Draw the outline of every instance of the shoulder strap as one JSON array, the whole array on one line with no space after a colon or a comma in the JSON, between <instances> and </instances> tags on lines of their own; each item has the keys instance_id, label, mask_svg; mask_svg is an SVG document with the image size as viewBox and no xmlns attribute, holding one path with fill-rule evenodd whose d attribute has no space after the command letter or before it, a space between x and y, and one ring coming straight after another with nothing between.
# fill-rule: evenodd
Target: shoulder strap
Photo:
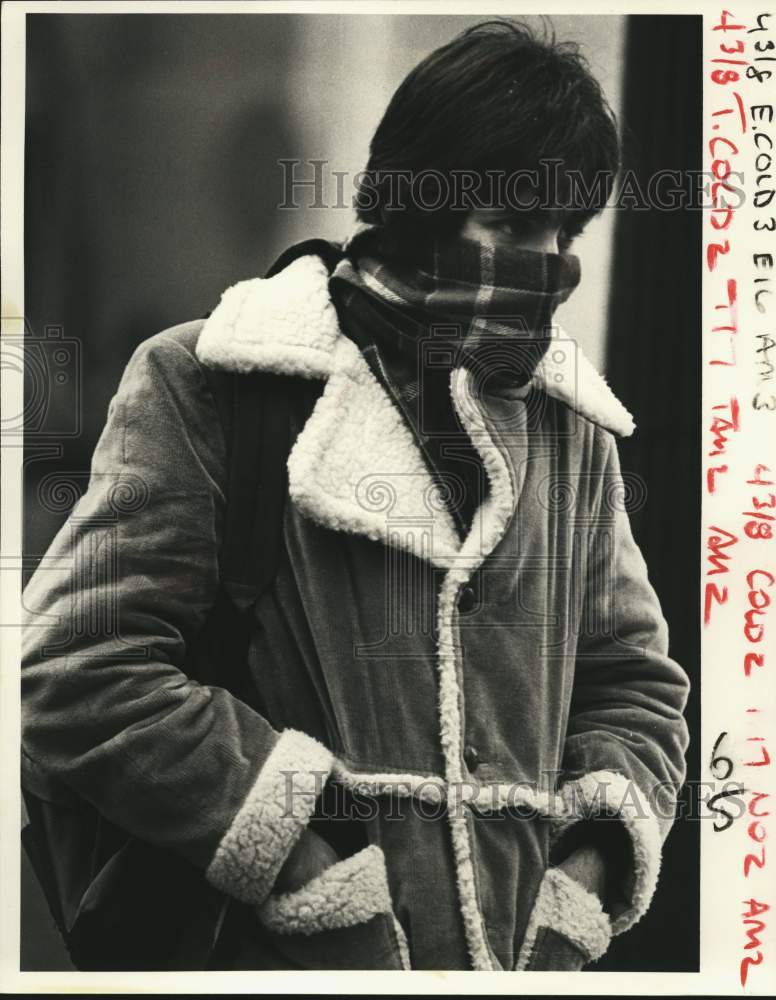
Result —
<instances>
[{"instance_id":1,"label":"shoulder strap","mask_svg":"<svg viewBox=\"0 0 776 1000\"><path fill-rule=\"evenodd\" d=\"M345 254L341 244L332 242L319 238L314 238L295 244L282 253L268 270L265 277L270 277L278 273L299 257L314 254L320 257L325 264L330 275Z\"/></svg>"},{"instance_id":2,"label":"shoulder strap","mask_svg":"<svg viewBox=\"0 0 776 1000\"><path fill-rule=\"evenodd\" d=\"M221 559L221 572L224 589L239 610L245 610L259 597L275 577L282 545L282 521L287 485L287 459L291 446L291 393L283 375L261 374L235 377L231 423L232 429L226 518Z\"/></svg>"},{"instance_id":3,"label":"shoulder strap","mask_svg":"<svg viewBox=\"0 0 776 1000\"><path fill-rule=\"evenodd\" d=\"M232 602L241 612L252 606L275 578L283 545L283 515L288 487L287 460L292 444L292 413L302 405L307 413L323 387L320 383L270 373L238 374L206 370L221 416L227 446L228 476L226 517L220 563L221 585ZM316 254L323 259L330 273L344 254L340 247L321 239L312 239L295 245L284 252L267 271L266 277L272 277L301 255Z\"/></svg>"},{"instance_id":4,"label":"shoulder strap","mask_svg":"<svg viewBox=\"0 0 776 1000\"><path fill-rule=\"evenodd\" d=\"M286 462L291 446L291 380L283 376L266 373L244 375L204 369L219 412L226 442L227 473L227 497L222 546L218 557L222 587L233 604L241 611L249 607L273 580L277 570L282 538L282 517L287 486Z\"/></svg>"}]
</instances>

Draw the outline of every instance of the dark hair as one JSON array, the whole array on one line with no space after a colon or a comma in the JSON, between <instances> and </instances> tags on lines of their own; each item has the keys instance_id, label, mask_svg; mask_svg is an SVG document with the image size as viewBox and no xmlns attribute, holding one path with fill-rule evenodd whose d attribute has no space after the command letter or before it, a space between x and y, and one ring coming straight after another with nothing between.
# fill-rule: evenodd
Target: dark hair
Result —
<instances>
[{"instance_id":1,"label":"dark hair","mask_svg":"<svg viewBox=\"0 0 776 1000\"><path fill-rule=\"evenodd\" d=\"M553 32L540 39L525 23L500 19L478 23L427 56L406 77L392 97L371 141L368 164L360 179L356 202L357 216L364 222L390 223L423 217L437 227L461 224L464 210L476 206L491 207L495 178L505 179L519 171L538 170L539 184L531 186L543 207L560 208L564 226L578 232L587 220L602 209L611 192L619 165L620 149L615 117L576 43L557 43ZM479 182L479 195L461 197L461 189Z\"/></svg>"}]
</instances>

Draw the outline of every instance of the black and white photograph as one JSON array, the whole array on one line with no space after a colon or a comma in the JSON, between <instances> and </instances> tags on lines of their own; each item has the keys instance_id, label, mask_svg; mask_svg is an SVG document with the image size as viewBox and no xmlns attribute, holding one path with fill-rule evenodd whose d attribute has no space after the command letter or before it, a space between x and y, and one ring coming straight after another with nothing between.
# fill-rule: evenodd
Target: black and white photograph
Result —
<instances>
[{"instance_id":1,"label":"black and white photograph","mask_svg":"<svg viewBox=\"0 0 776 1000\"><path fill-rule=\"evenodd\" d=\"M17 32L15 122L4 103L6 202L4 242L17 261L4 267L3 334L4 412L4 588L19 588L3 619L5 710L18 713L6 741L4 846L19 893L11 967L15 989L124 991L166 972L163 990L295 992L476 992L475 979L430 980L415 973L491 973L489 992L769 993L774 984L773 885L768 856L773 690L774 456L768 327L773 221L763 154L774 131L768 91L774 20L748 3L736 10L593 5L313 4L7 4L5 29Z\"/></svg>"}]
</instances>

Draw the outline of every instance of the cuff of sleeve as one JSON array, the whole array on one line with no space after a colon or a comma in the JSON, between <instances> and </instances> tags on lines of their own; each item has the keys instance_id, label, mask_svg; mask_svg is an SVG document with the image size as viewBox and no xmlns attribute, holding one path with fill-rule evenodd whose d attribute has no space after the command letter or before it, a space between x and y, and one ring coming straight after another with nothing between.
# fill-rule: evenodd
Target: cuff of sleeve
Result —
<instances>
[{"instance_id":1,"label":"cuff of sleeve","mask_svg":"<svg viewBox=\"0 0 776 1000\"><path fill-rule=\"evenodd\" d=\"M316 801L332 768L333 754L316 740L302 732L289 729L283 732L266 760L245 800L219 844L206 872L207 880L219 890L247 904L259 905L265 900L273 886L279 871L315 810Z\"/></svg>"},{"instance_id":2,"label":"cuff of sleeve","mask_svg":"<svg viewBox=\"0 0 776 1000\"><path fill-rule=\"evenodd\" d=\"M562 816L556 819L550 842L554 845L573 825L596 816L600 819L605 815L620 821L630 837L633 853L633 864L623 891L624 902L613 906L611 915L612 933L619 934L627 930L641 918L649 907L657 882L661 862L662 840L658 821L645 796L632 779L626 778L623 774L607 771L594 771L568 782L561 787L560 794L564 807Z\"/></svg>"}]
</instances>

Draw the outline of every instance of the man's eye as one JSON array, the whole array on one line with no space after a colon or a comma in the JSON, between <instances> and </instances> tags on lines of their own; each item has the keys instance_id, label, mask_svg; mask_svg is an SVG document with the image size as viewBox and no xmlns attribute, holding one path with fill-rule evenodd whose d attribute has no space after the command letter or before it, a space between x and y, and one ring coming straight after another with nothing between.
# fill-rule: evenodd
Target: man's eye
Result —
<instances>
[{"instance_id":1,"label":"man's eye","mask_svg":"<svg viewBox=\"0 0 776 1000\"><path fill-rule=\"evenodd\" d=\"M574 236L561 232L558 236L558 248L561 253L566 252L572 244L574 240Z\"/></svg>"},{"instance_id":2,"label":"man's eye","mask_svg":"<svg viewBox=\"0 0 776 1000\"><path fill-rule=\"evenodd\" d=\"M515 236L526 236L534 233L540 228L540 224L536 220L529 217L516 217L518 218L503 219L496 223L496 230Z\"/></svg>"},{"instance_id":3,"label":"man's eye","mask_svg":"<svg viewBox=\"0 0 776 1000\"><path fill-rule=\"evenodd\" d=\"M524 220L501 220L496 225L496 230L512 235L520 235L526 233L529 229L529 227Z\"/></svg>"},{"instance_id":4,"label":"man's eye","mask_svg":"<svg viewBox=\"0 0 776 1000\"><path fill-rule=\"evenodd\" d=\"M561 230L558 235L558 246L560 252L566 252L573 243L575 239L581 235L584 230L578 226L571 226Z\"/></svg>"}]
</instances>

